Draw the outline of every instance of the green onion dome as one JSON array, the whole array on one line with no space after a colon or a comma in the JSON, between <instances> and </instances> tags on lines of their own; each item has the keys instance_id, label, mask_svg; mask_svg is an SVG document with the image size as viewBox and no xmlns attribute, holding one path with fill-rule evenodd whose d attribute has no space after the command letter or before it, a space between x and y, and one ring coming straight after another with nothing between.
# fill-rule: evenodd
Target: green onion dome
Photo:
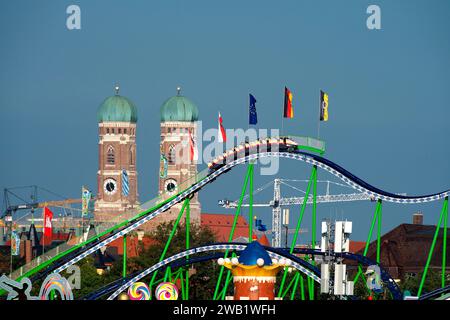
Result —
<instances>
[{"instance_id":1,"label":"green onion dome","mask_svg":"<svg viewBox=\"0 0 450 320\"><path fill-rule=\"evenodd\" d=\"M97 114L97 118L99 123L104 122L127 122L136 123L138 118L137 115L137 109L133 102L127 98L118 94L119 87L116 87L116 95L108 97L103 101L98 110Z\"/></svg>"},{"instance_id":2,"label":"green onion dome","mask_svg":"<svg viewBox=\"0 0 450 320\"><path fill-rule=\"evenodd\" d=\"M198 120L198 109L196 105L192 101L185 97L180 94L180 88L178 88L178 94L166 100L162 105L160 109L161 118L161 122L174 121L184 121L193 122Z\"/></svg>"}]
</instances>

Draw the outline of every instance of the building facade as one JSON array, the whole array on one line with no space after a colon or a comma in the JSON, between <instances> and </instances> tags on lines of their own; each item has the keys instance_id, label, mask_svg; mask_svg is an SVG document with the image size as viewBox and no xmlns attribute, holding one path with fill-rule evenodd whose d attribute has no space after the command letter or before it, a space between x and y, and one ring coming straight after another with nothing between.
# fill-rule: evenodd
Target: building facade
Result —
<instances>
[{"instance_id":1,"label":"building facade","mask_svg":"<svg viewBox=\"0 0 450 320\"><path fill-rule=\"evenodd\" d=\"M414 277L422 273L428 257L429 250L430 250L436 228L434 225L425 225L415 223L411 224L402 224L381 236L380 263L391 276L395 279L403 280L408 277L412 276ZM440 273L442 269L443 248L444 244L443 238L444 228L440 228L432 257L430 261L430 270ZM367 257L376 262L377 241L375 240L368 246ZM446 261L450 261L450 250L446 251ZM447 274L450 270L450 266L446 266ZM362 254L364 249L356 253ZM450 234L450 230L447 229L447 234ZM356 270L356 265L353 269Z\"/></svg>"},{"instance_id":2,"label":"building facade","mask_svg":"<svg viewBox=\"0 0 450 320\"><path fill-rule=\"evenodd\" d=\"M119 88L116 86L116 94L104 100L97 112L99 140L98 147L99 169L97 173L97 198L95 204L94 214L96 221L113 221L115 217L138 208L139 203L138 199L137 180L136 149L136 138L137 110L135 105L127 98L119 95Z\"/></svg>"},{"instance_id":3,"label":"building facade","mask_svg":"<svg viewBox=\"0 0 450 320\"><path fill-rule=\"evenodd\" d=\"M197 177L197 166L196 162L197 156L197 147L195 139L197 132L198 108L193 102L181 94L181 89L177 88L177 95L170 98L163 103L160 109L160 167L158 181L158 193L162 201L172 196L186 188L196 181ZM182 207L182 203L179 203L160 216L151 221L149 224L154 225L164 222L175 220ZM191 223L199 224L201 208L197 193L190 201L190 217Z\"/></svg>"}]
</instances>

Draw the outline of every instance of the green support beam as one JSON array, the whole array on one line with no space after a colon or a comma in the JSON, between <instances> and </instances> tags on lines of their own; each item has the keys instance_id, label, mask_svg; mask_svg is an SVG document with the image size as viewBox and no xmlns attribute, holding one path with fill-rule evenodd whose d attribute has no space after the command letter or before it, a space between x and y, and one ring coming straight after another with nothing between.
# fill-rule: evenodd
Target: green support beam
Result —
<instances>
[{"instance_id":1,"label":"green support beam","mask_svg":"<svg viewBox=\"0 0 450 320\"><path fill-rule=\"evenodd\" d=\"M380 204L377 221L378 222L377 227L377 248L376 261L379 265L380 263L381 256L380 258L381 252L381 233L382 215L382 207Z\"/></svg>"},{"instance_id":2,"label":"green support beam","mask_svg":"<svg viewBox=\"0 0 450 320\"><path fill-rule=\"evenodd\" d=\"M166 282L169 281L170 283L172 276L171 268L172 267L168 266L165 271L164 280L162 281Z\"/></svg>"},{"instance_id":3,"label":"green support beam","mask_svg":"<svg viewBox=\"0 0 450 320\"><path fill-rule=\"evenodd\" d=\"M434 250L435 246L441 226L442 222L443 221L447 220L448 212L448 197L446 197L444 201L442 209L440 215L438 225L437 223L436 228L433 239L424 270L419 287L417 296L420 297L422 293L423 288L429 267ZM444 257L443 260L443 264L442 268L443 278L445 273ZM446 247L443 253L443 258L446 254ZM440 280L445 284L445 278ZM446 223L445 221L444 226ZM445 215L445 219L444 218Z\"/></svg>"},{"instance_id":4,"label":"green support beam","mask_svg":"<svg viewBox=\"0 0 450 320\"><path fill-rule=\"evenodd\" d=\"M127 235L124 235L123 238L123 273L122 271L123 278L126 278L127 272Z\"/></svg>"},{"instance_id":5,"label":"green support beam","mask_svg":"<svg viewBox=\"0 0 450 320\"><path fill-rule=\"evenodd\" d=\"M185 272L181 272L180 276L181 292L181 298L182 300L186 300L185 297L185 283L183 275L184 273Z\"/></svg>"},{"instance_id":6,"label":"green support beam","mask_svg":"<svg viewBox=\"0 0 450 320\"><path fill-rule=\"evenodd\" d=\"M312 249L315 249L316 241L316 218L317 198L317 168L318 167L314 166L315 170L314 169L313 186L313 197L312 216Z\"/></svg>"},{"instance_id":7,"label":"green support beam","mask_svg":"<svg viewBox=\"0 0 450 320\"><path fill-rule=\"evenodd\" d=\"M224 300L226 296L227 289L229 285L232 280L232 274L230 270L227 270L227 274L225 282L225 286L223 288L221 296L220 295L221 300Z\"/></svg>"},{"instance_id":8,"label":"green support beam","mask_svg":"<svg viewBox=\"0 0 450 320\"><path fill-rule=\"evenodd\" d=\"M247 168L247 172L245 177L244 182L238 204L235 214L231 231L229 237L228 242L231 242L233 238L238 218L241 211L241 209L243 201L249 180L250 177L253 171L253 168L254 164L250 163ZM218 300L219 296L220 298L219 291L220 286L222 279L224 270L224 266L221 266L218 279L216 285L213 297L213 300ZM228 250L226 250L223 258L227 258L228 254ZM224 286L227 286L226 282ZM249 221L250 225L251 221Z\"/></svg>"},{"instance_id":9,"label":"green support beam","mask_svg":"<svg viewBox=\"0 0 450 320\"><path fill-rule=\"evenodd\" d=\"M186 210L185 228L186 230L186 250L190 250L190 204L188 203ZM189 266L187 266L186 269L185 283L186 287L185 294L185 300L189 300ZM186 255L186 260L190 259L189 258L189 254L187 257Z\"/></svg>"},{"instance_id":10,"label":"green support beam","mask_svg":"<svg viewBox=\"0 0 450 320\"><path fill-rule=\"evenodd\" d=\"M316 219L317 197L317 166L314 166L315 170L314 169L313 186L313 196L312 217L312 240L311 244L313 251L316 247ZM314 290L315 284L312 278L308 277L309 280L310 278L310 300L314 300ZM314 259L314 255L311 262L313 266L314 264L315 266Z\"/></svg>"},{"instance_id":11,"label":"green support beam","mask_svg":"<svg viewBox=\"0 0 450 320\"><path fill-rule=\"evenodd\" d=\"M290 299L293 300L294 300L297 287L299 281L300 275L298 272L295 277L295 281L293 291L292 289Z\"/></svg>"},{"instance_id":12,"label":"green support beam","mask_svg":"<svg viewBox=\"0 0 450 320\"><path fill-rule=\"evenodd\" d=\"M249 233L249 237L248 242L250 243L252 242L253 232L253 186L254 166L252 163L251 167L251 171L249 181L249 212L248 217Z\"/></svg>"},{"instance_id":13,"label":"green support beam","mask_svg":"<svg viewBox=\"0 0 450 320\"><path fill-rule=\"evenodd\" d=\"M300 284L301 296L301 300L303 300L304 302L305 298L304 283L304 278L302 274L300 277Z\"/></svg>"},{"instance_id":14,"label":"green support beam","mask_svg":"<svg viewBox=\"0 0 450 320\"><path fill-rule=\"evenodd\" d=\"M446 261L447 241L447 236L448 216L448 197L446 197L445 202L446 202L445 206L444 221L443 240L442 261L442 268L441 283L441 287L444 288L446 284Z\"/></svg>"},{"instance_id":15,"label":"green support beam","mask_svg":"<svg viewBox=\"0 0 450 320\"><path fill-rule=\"evenodd\" d=\"M233 279L231 275L231 271L229 270L227 270L227 274L225 282L225 285L222 289L219 295L220 299L223 300L226 298L226 294L228 286L230 285Z\"/></svg>"},{"instance_id":16,"label":"green support beam","mask_svg":"<svg viewBox=\"0 0 450 320\"><path fill-rule=\"evenodd\" d=\"M172 229L170 234L163 251L160 257L159 262L160 262L164 259L171 242L176 232L176 230L178 226L182 216L185 210L186 206L188 206L190 202L190 198L186 198L188 199L185 199ZM152 292L152 288L156 278L158 271L155 271L152 276L149 286L151 292ZM150 298L152 298L152 294L151 293Z\"/></svg>"},{"instance_id":17,"label":"green support beam","mask_svg":"<svg viewBox=\"0 0 450 320\"><path fill-rule=\"evenodd\" d=\"M363 256L366 256L367 254L370 243L375 225L376 222L380 211L382 206L382 201L380 198L377 202L375 213L371 222L371 224L368 236L366 242L363 254ZM358 267L358 271L353 281L356 283L361 275L362 273L362 269L360 264ZM382 226L379 223L380 227Z\"/></svg>"},{"instance_id":18,"label":"green support beam","mask_svg":"<svg viewBox=\"0 0 450 320\"><path fill-rule=\"evenodd\" d=\"M313 166L309 181L307 187L303 202L300 211L299 217L297 223L296 229L294 235L291 245L290 250L290 254L293 254L294 249L297 242L298 235L305 210L308 198L310 193L311 187L313 181L317 171L317 167ZM278 297L282 297L283 290L287 275L287 267L285 267L284 270L283 275L278 294Z\"/></svg>"},{"instance_id":19,"label":"green support beam","mask_svg":"<svg viewBox=\"0 0 450 320\"><path fill-rule=\"evenodd\" d=\"M282 292L281 298L283 298L284 299L295 282L295 280L297 276L298 273L296 273L287 286L284 290L284 292Z\"/></svg>"}]
</instances>

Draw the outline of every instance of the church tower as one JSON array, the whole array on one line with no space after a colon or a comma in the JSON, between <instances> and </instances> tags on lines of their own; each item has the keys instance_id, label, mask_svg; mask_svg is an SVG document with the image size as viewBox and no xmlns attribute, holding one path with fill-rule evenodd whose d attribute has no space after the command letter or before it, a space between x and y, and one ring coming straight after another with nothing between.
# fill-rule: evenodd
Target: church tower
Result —
<instances>
[{"instance_id":1,"label":"church tower","mask_svg":"<svg viewBox=\"0 0 450 320\"><path fill-rule=\"evenodd\" d=\"M165 199L185 189L191 184L195 182L197 171L197 167L193 153L193 147L197 147L193 139L195 139L197 132L198 108L194 103L187 98L181 95L181 88L177 88L177 95L170 98L163 103L160 109L161 120L160 125L160 133L161 137L160 150L159 196ZM195 223L200 224L200 216L201 208L197 194L190 200L190 215L191 223ZM155 224L176 219L177 216L182 206L181 202L156 219Z\"/></svg>"},{"instance_id":2,"label":"church tower","mask_svg":"<svg viewBox=\"0 0 450 320\"><path fill-rule=\"evenodd\" d=\"M136 134L137 110L134 104L127 98L119 95L119 87L116 85L114 96L106 98L100 106L97 113L99 134L99 169L97 175L98 190L95 205L94 214L96 221L110 221L113 217L123 213L137 208L138 204L136 156Z\"/></svg>"}]
</instances>

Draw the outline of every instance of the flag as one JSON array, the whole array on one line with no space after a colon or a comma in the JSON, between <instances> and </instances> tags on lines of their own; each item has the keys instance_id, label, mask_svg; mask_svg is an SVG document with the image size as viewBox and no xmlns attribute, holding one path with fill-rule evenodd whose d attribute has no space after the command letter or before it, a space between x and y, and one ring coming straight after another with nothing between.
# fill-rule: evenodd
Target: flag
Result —
<instances>
[{"instance_id":1,"label":"flag","mask_svg":"<svg viewBox=\"0 0 450 320\"><path fill-rule=\"evenodd\" d=\"M190 158L191 162L197 161L198 159L198 153L195 139L193 135L192 131L189 131L190 135Z\"/></svg>"},{"instance_id":2,"label":"flag","mask_svg":"<svg viewBox=\"0 0 450 320\"><path fill-rule=\"evenodd\" d=\"M160 158L160 178L165 178L167 177L168 165L168 161L165 155L161 153Z\"/></svg>"},{"instance_id":3,"label":"flag","mask_svg":"<svg viewBox=\"0 0 450 320\"><path fill-rule=\"evenodd\" d=\"M252 94L249 94L250 103L249 104L249 124L252 125L256 125L257 123L257 119L256 104L257 100L255 98Z\"/></svg>"},{"instance_id":4,"label":"flag","mask_svg":"<svg viewBox=\"0 0 450 320\"><path fill-rule=\"evenodd\" d=\"M53 213L48 207L44 207L43 209L44 213L44 237L51 238L52 236L53 231L52 228L52 223Z\"/></svg>"},{"instance_id":5,"label":"flag","mask_svg":"<svg viewBox=\"0 0 450 320\"><path fill-rule=\"evenodd\" d=\"M128 196L129 194L129 183L127 171L124 168L122 171L122 193L124 196Z\"/></svg>"},{"instance_id":6,"label":"flag","mask_svg":"<svg viewBox=\"0 0 450 320\"><path fill-rule=\"evenodd\" d=\"M320 121L328 121L328 94L324 92L321 89L320 94Z\"/></svg>"},{"instance_id":7,"label":"flag","mask_svg":"<svg viewBox=\"0 0 450 320\"><path fill-rule=\"evenodd\" d=\"M82 189L82 216L84 216L88 215L89 211L89 205L91 198L91 193L88 189L83 186Z\"/></svg>"},{"instance_id":8,"label":"flag","mask_svg":"<svg viewBox=\"0 0 450 320\"><path fill-rule=\"evenodd\" d=\"M223 123L223 121L220 113L219 111L218 124L218 141L221 142L226 142L226 133L222 123Z\"/></svg>"},{"instance_id":9,"label":"flag","mask_svg":"<svg viewBox=\"0 0 450 320\"><path fill-rule=\"evenodd\" d=\"M262 224L262 220L260 219L255 219L255 226L257 227L258 231L264 232L267 231L267 228L265 224Z\"/></svg>"},{"instance_id":10,"label":"flag","mask_svg":"<svg viewBox=\"0 0 450 320\"><path fill-rule=\"evenodd\" d=\"M17 231L15 230L13 230L11 234L11 255L16 256L20 254L20 237Z\"/></svg>"},{"instance_id":11,"label":"flag","mask_svg":"<svg viewBox=\"0 0 450 320\"><path fill-rule=\"evenodd\" d=\"M287 118L293 118L294 114L293 112L292 101L293 96L290 90L286 87L285 88L284 109L284 117Z\"/></svg>"}]
</instances>

